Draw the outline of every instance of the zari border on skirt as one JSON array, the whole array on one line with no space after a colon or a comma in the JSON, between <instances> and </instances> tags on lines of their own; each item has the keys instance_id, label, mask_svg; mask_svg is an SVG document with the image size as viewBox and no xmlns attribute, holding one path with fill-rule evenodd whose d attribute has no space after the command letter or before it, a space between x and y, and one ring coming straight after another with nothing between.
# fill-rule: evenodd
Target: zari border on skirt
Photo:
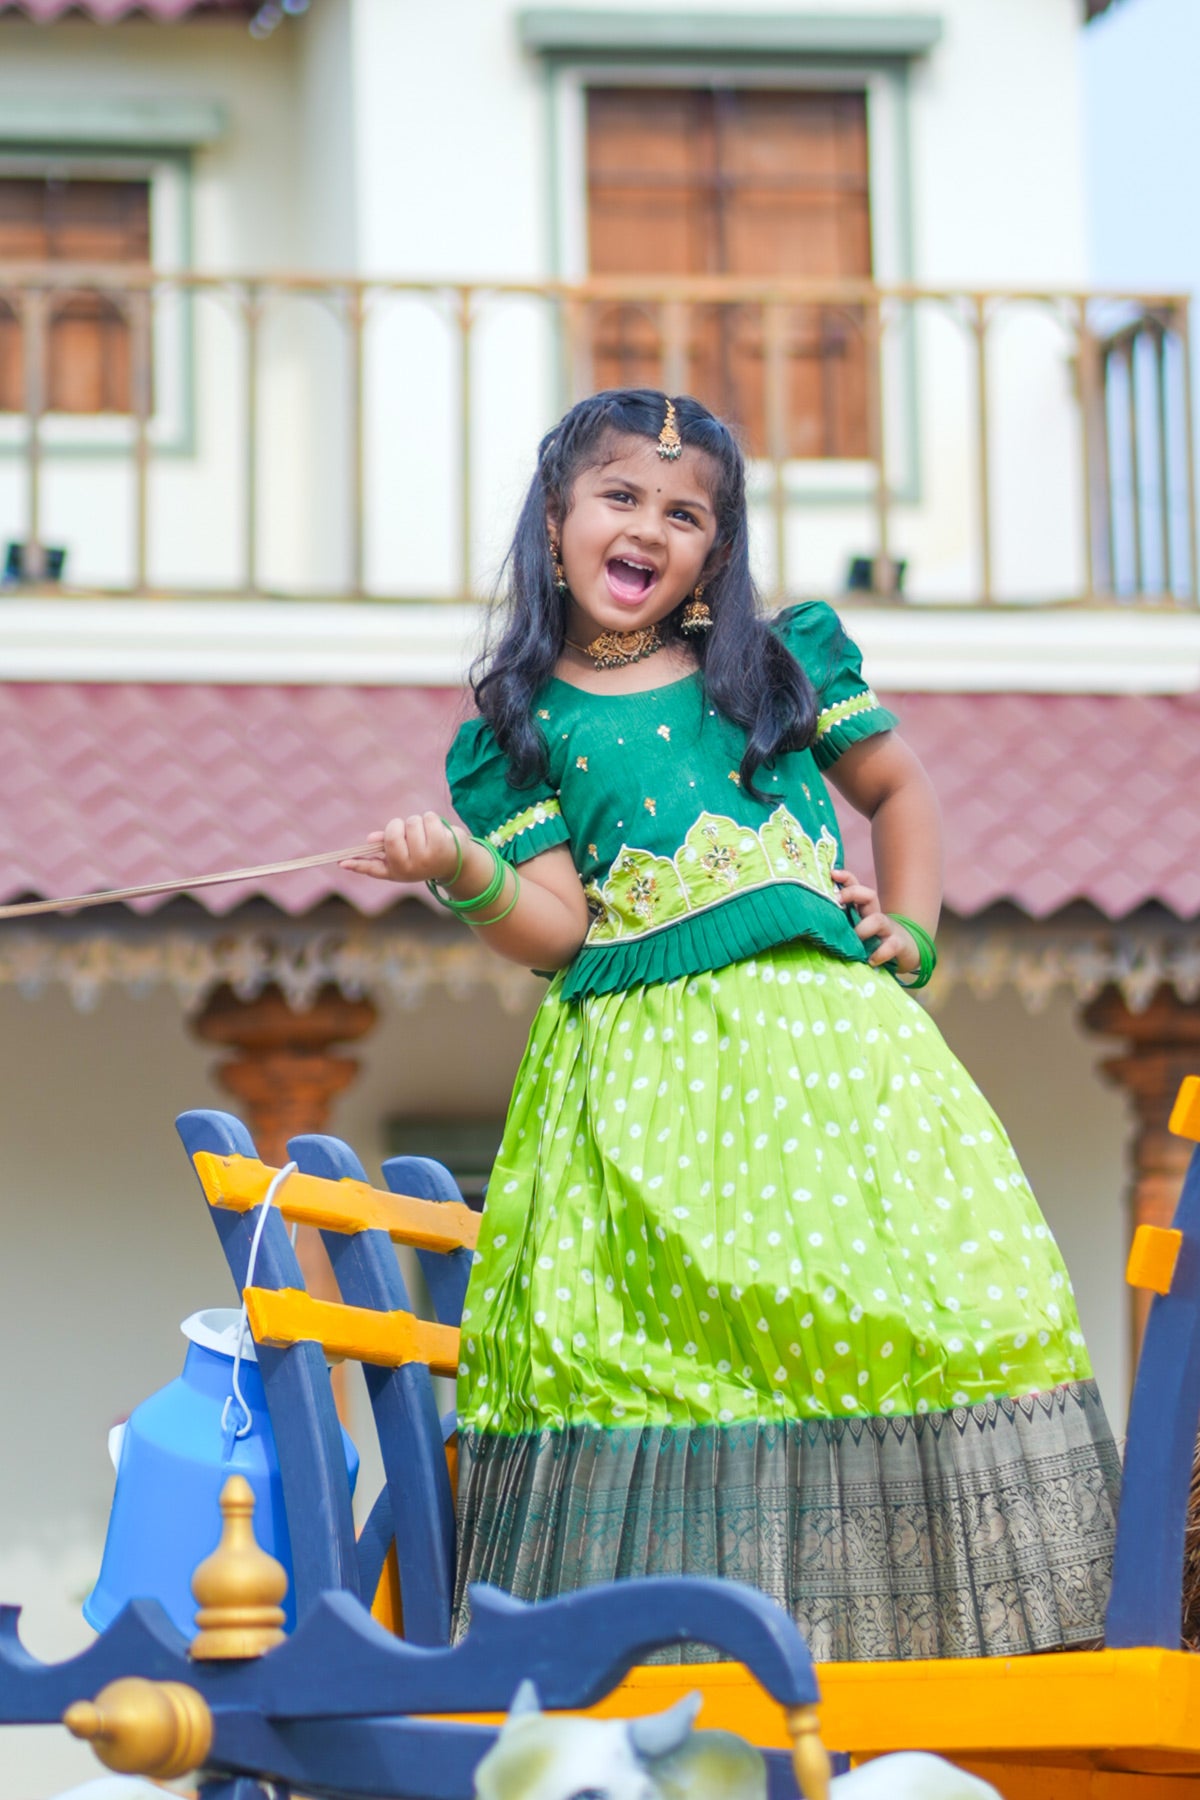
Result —
<instances>
[{"instance_id":1,"label":"zari border on skirt","mask_svg":"<svg viewBox=\"0 0 1200 1800\"><path fill-rule=\"evenodd\" d=\"M1120 1465L1095 1384L1086 1380L1028 1396L919 1416L618 1430L582 1426L521 1437L467 1432L460 1446L460 1554L456 1630L466 1630L468 1583L486 1580L530 1602L614 1578L651 1574L717 1575L747 1582L775 1598L797 1620L817 1661L1010 1655L1093 1643L1101 1637L1110 1577ZM705 1659L698 1647L683 1659Z\"/></svg>"}]
</instances>

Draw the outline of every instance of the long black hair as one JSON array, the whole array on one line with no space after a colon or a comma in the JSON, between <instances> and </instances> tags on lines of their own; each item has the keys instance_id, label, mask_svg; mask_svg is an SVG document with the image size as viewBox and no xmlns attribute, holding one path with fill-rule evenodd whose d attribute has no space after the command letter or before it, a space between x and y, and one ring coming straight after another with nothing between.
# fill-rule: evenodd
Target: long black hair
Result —
<instances>
[{"instance_id":1,"label":"long black hair","mask_svg":"<svg viewBox=\"0 0 1200 1800\"><path fill-rule=\"evenodd\" d=\"M540 443L536 473L525 498L502 575L498 634L473 669L471 682L477 705L506 755L513 785L527 786L545 772L545 746L531 714L534 698L553 675L564 645L568 596L556 590L547 520L565 520L579 473L606 460L617 436L635 436L657 441L665 419L668 396L654 389L603 391L576 404ZM693 398L680 395L672 400L682 443L705 453L717 474L711 498L718 526L707 566L705 597L713 616L712 630L692 642L701 667L706 692L721 714L746 729L746 745L740 768L741 783L757 798L765 799L753 783L757 771L780 753L809 745L814 735L817 712L815 691L804 670L765 622L750 573L744 459L731 429ZM677 614L659 624L665 638L678 635Z\"/></svg>"}]
</instances>

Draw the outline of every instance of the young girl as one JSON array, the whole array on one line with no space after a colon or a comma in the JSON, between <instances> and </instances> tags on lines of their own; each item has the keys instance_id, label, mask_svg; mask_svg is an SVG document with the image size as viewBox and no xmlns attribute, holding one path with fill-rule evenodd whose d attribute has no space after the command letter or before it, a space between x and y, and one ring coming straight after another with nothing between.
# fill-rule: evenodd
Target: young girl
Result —
<instances>
[{"instance_id":1,"label":"young girl","mask_svg":"<svg viewBox=\"0 0 1200 1800\"><path fill-rule=\"evenodd\" d=\"M693 399L621 390L582 401L544 440L510 555L506 625L474 688L480 716L460 729L448 757L450 789L465 830L430 814L390 822L360 873L424 881L500 954L554 976L532 1026L494 1173L464 1319L460 1384L459 1627L469 1582L486 1580L530 1601L615 1577L687 1571L754 1583L793 1613L819 1660L1010 1654L1095 1642L1103 1627L1119 1469L1061 1259L999 1121L906 988L929 978L940 897L937 807L927 777L862 677L859 655L828 606L811 602L762 620L749 573L743 460L729 430ZM825 777L871 821L879 894L846 870Z\"/></svg>"}]
</instances>

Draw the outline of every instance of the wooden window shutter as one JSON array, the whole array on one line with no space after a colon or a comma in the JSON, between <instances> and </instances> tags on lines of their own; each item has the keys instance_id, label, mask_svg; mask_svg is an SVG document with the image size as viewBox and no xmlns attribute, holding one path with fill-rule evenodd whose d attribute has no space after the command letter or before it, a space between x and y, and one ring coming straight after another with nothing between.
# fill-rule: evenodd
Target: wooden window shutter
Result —
<instances>
[{"instance_id":1,"label":"wooden window shutter","mask_svg":"<svg viewBox=\"0 0 1200 1800\"><path fill-rule=\"evenodd\" d=\"M0 259L6 262L65 262L109 265L146 264L150 258L149 181L4 179L0 179ZM46 332L45 403L48 410L75 414L126 413L132 411L132 343L129 322L119 302L95 292L51 294ZM24 412L26 405L24 359L21 325L17 313L7 304L0 313L0 412Z\"/></svg>"},{"instance_id":2,"label":"wooden window shutter","mask_svg":"<svg viewBox=\"0 0 1200 1800\"><path fill-rule=\"evenodd\" d=\"M746 89L595 88L587 93L589 261L593 273L668 276L723 274L751 277L870 278L871 262L866 104L862 93ZM863 457L867 452L866 349L861 308L791 307L785 319L786 454L798 457ZM740 426L752 453L766 447L764 320L759 306L691 307L688 346L689 386L700 398ZM662 383L662 326L657 307L620 306L595 310L593 372L596 386Z\"/></svg>"}]
</instances>

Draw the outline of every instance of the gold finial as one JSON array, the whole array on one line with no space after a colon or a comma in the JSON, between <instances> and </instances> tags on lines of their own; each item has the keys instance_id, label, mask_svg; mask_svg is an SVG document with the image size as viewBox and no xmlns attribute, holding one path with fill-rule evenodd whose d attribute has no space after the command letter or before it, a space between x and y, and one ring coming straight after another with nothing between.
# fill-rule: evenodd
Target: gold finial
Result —
<instances>
[{"instance_id":1,"label":"gold finial","mask_svg":"<svg viewBox=\"0 0 1200 1800\"><path fill-rule=\"evenodd\" d=\"M673 403L669 398L666 403L666 415L657 442L657 452L663 460L677 460L681 457L683 445L676 421L676 415Z\"/></svg>"},{"instance_id":2,"label":"gold finial","mask_svg":"<svg viewBox=\"0 0 1200 1800\"><path fill-rule=\"evenodd\" d=\"M805 1800L828 1800L831 1774L830 1758L820 1737L817 1709L811 1705L787 1710L786 1723L793 1742L793 1765L798 1787Z\"/></svg>"},{"instance_id":3,"label":"gold finial","mask_svg":"<svg viewBox=\"0 0 1200 1800\"><path fill-rule=\"evenodd\" d=\"M205 1763L213 1736L213 1717L201 1694L183 1684L128 1677L106 1685L93 1701L77 1701L63 1714L63 1723L74 1736L90 1743L102 1764L115 1772L144 1775L163 1780L186 1775Z\"/></svg>"},{"instance_id":4,"label":"gold finial","mask_svg":"<svg viewBox=\"0 0 1200 1800\"><path fill-rule=\"evenodd\" d=\"M215 1551L195 1569L191 1589L199 1605L195 1620L199 1630L189 1653L194 1660L244 1659L258 1656L284 1641L282 1601L287 1591L287 1575L281 1564L258 1546L253 1530L254 1493L244 1477L235 1475L226 1480L219 1500L224 1522L221 1539Z\"/></svg>"}]
</instances>

